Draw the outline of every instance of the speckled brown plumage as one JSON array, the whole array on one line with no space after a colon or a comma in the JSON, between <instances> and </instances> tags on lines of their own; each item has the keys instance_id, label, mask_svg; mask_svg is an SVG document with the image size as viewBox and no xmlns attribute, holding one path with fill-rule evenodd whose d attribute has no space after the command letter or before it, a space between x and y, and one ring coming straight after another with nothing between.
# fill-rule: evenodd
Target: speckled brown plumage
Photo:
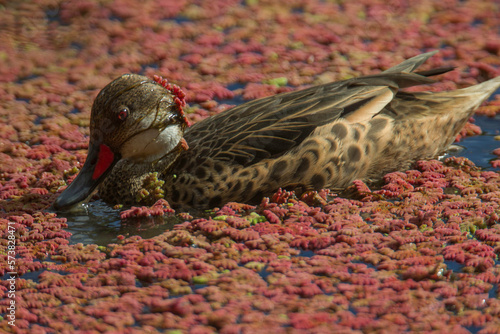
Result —
<instances>
[{"instance_id":1,"label":"speckled brown plumage","mask_svg":"<svg viewBox=\"0 0 500 334\"><path fill-rule=\"evenodd\" d=\"M184 138L190 148L180 141L163 156L153 161L143 161L135 157L118 160L99 185L100 196L108 203L136 204L141 202L137 194L145 187L144 180L152 172L157 171L159 179L163 181L164 197L173 205L185 205L204 208L218 206L230 201L256 203L279 188L296 189L302 191L326 188L344 188L357 178L366 181L378 179L387 172L407 169L415 160L435 157L450 145L476 107L500 85L500 77L463 90L434 93L410 93L399 90L407 87L435 82L427 76L447 72L450 68L411 73L434 53L426 53L410 59L382 73L313 87L298 91L281 94L249 102L202 121L185 130ZM127 75L119 78L105 88L106 93L97 98L92 115L92 126L96 127L109 117L109 111L103 109L103 99L116 105L128 105L127 94L140 97L141 101L150 101L130 112L138 119L155 113L157 119L161 113L169 116L160 118L175 125L181 123L172 111L172 97L169 92L146 78L138 75ZM123 126L118 128L116 136L131 138L135 130ZM120 144L104 137L103 141L115 152L121 152ZM156 100L165 95L166 107L158 108ZM149 82L136 86L136 90L122 91L140 82ZM150 205L154 198L146 196L142 201ZM159 127L161 122L152 122L150 127Z\"/></svg>"}]
</instances>

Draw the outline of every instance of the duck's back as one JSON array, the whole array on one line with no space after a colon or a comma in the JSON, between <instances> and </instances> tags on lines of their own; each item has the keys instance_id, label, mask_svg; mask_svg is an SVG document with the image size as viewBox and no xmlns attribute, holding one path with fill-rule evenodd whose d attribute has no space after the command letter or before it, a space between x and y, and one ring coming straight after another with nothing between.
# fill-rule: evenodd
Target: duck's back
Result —
<instances>
[{"instance_id":1,"label":"duck's back","mask_svg":"<svg viewBox=\"0 0 500 334\"><path fill-rule=\"evenodd\" d=\"M213 207L229 201L256 202L280 188L296 189L301 191L325 188L343 188L356 179L368 181L378 178L391 171L407 169L415 160L434 157L445 149L454 139L478 105L500 85L499 78L463 90L435 93L401 93L400 88L435 82L426 76L442 73L450 69L440 69L410 74L434 52L412 58L380 74L332 83L252 101L195 124L184 135L190 149L181 153L174 165L166 172L165 197L173 204L185 204L198 207Z\"/></svg>"}]
</instances>

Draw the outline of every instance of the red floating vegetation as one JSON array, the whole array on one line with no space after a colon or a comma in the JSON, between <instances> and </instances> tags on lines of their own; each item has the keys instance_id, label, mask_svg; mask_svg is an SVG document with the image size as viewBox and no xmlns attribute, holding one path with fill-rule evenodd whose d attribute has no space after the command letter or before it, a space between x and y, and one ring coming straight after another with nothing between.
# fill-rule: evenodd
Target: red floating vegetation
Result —
<instances>
[{"instance_id":1,"label":"red floating vegetation","mask_svg":"<svg viewBox=\"0 0 500 334\"><path fill-rule=\"evenodd\" d=\"M126 219L141 217L162 216L166 214L175 213L175 210L172 209L169 204L166 200L160 199L154 204L150 207L132 207L131 209L122 211L120 214L121 219L125 220Z\"/></svg>"},{"instance_id":2,"label":"red floating vegetation","mask_svg":"<svg viewBox=\"0 0 500 334\"><path fill-rule=\"evenodd\" d=\"M491 161L491 166L494 168L500 168L500 159L495 160Z\"/></svg>"},{"instance_id":3,"label":"red floating vegetation","mask_svg":"<svg viewBox=\"0 0 500 334\"><path fill-rule=\"evenodd\" d=\"M158 75L154 75L153 78L154 80L166 89L170 91L174 97L174 102L177 107L177 110L184 123L188 126L190 126L190 124L186 117L183 109L186 105L186 101L185 99L186 95L179 86L169 83L167 79L165 79Z\"/></svg>"},{"instance_id":4,"label":"red floating vegetation","mask_svg":"<svg viewBox=\"0 0 500 334\"><path fill-rule=\"evenodd\" d=\"M500 228L500 169L499 149L492 150L493 159L487 172L461 157L416 162L414 169L389 174L377 185L357 181L341 196L327 190L296 193L281 189L256 206L233 202L211 212L181 212L176 215L163 198L150 207L133 207L121 212L122 226L110 226L117 243L98 245L69 242L76 222L46 211L63 188L74 178L85 161L88 145L90 109L98 90L114 78L126 72L142 72L170 91L180 118L198 121L223 111L240 100L258 98L311 85L379 72L425 49L441 49L424 67L454 66L460 68L440 76L438 84L411 89L435 91L465 87L498 75L500 43L496 3L488 0L411 3L361 1L312 1L291 3L267 1L129 1L98 2L83 0L62 3L56 11L53 1L43 0L33 3L5 2L0 18L8 33L0 35L0 242L6 250L0 254L0 274L9 276L9 254L15 238L16 330L6 321L0 322L0 332L38 333L83 332L148 333L173 332L207 333L312 332L390 332L497 333L500 326L500 302L494 292L500 281ZM166 227L153 237L141 237L143 217L154 217ZM0 314L8 321L10 280L0 283ZM499 94L479 108L478 114L494 117L500 113ZM472 118L456 139L481 133ZM92 216L88 229L103 232L100 216ZM186 89L186 93L154 73L159 72ZM150 175L152 192L157 188L157 175ZM169 230L168 219L181 222ZM138 220L138 230L129 229Z\"/></svg>"}]
</instances>

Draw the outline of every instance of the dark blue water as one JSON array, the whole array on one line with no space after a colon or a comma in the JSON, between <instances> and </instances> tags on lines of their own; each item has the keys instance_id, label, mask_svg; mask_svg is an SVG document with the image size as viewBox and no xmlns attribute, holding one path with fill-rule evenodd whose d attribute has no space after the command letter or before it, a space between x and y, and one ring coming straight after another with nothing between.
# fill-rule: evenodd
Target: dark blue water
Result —
<instances>
[{"instance_id":1,"label":"dark blue water","mask_svg":"<svg viewBox=\"0 0 500 334\"><path fill-rule=\"evenodd\" d=\"M474 116L475 124L479 125L484 133L480 135L466 138L457 144L465 149L457 154L451 154L454 155L466 157L472 161L478 166L482 167L489 170L500 170L500 169L491 167L490 161L495 160L500 158L500 157L492 154L493 149L500 148L500 140L495 140L495 136L500 136L500 115L495 116L497 117L492 118L484 116Z\"/></svg>"}]
</instances>

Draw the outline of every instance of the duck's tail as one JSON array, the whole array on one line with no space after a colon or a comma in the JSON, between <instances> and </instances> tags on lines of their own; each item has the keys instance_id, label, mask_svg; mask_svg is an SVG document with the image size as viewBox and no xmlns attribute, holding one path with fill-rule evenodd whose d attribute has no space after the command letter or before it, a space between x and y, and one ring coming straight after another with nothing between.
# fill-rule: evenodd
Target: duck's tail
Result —
<instances>
[{"instance_id":1,"label":"duck's tail","mask_svg":"<svg viewBox=\"0 0 500 334\"><path fill-rule=\"evenodd\" d=\"M461 94L465 95L474 96L479 100L478 105L480 104L492 95L498 90L500 89L500 75L498 77L488 80L479 84L462 89L457 90L457 95Z\"/></svg>"},{"instance_id":2,"label":"duck's tail","mask_svg":"<svg viewBox=\"0 0 500 334\"><path fill-rule=\"evenodd\" d=\"M395 106L398 116L398 121L395 122L394 127L399 129L394 131L419 134L425 133L424 139L414 136L412 140L418 143L423 143L421 147L415 146L414 150L423 152L419 158L425 157L430 158L442 153L455 139L458 134L478 107L500 87L500 76L479 84L469 87L451 91L403 93L399 106ZM423 128L423 132L418 130ZM409 97L413 96L414 100Z\"/></svg>"},{"instance_id":3,"label":"duck's tail","mask_svg":"<svg viewBox=\"0 0 500 334\"><path fill-rule=\"evenodd\" d=\"M437 98L440 97L453 99L457 101L461 101L461 107L459 107L465 111L469 110L472 115L474 110L478 107L487 99L500 89L500 76L489 80L476 85L465 88L452 91L445 91L432 94Z\"/></svg>"},{"instance_id":4,"label":"duck's tail","mask_svg":"<svg viewBox=\"0 0 500 334\"><path fill-rule=\"evenodd\" d=\"M500 88L500 76L467 88L454 91L449 91L433 94L434 97L439 98L441 97L445 99L450 98L465 99L469 101L470 108L475 109L485 100ZM429 52L424 53L408 59L397 65L388 69L381 73L414 73L426 77L438 75L445 73L454 69L454 67L444 67L423 71L414 71L427 60L438 52L437 50ZM463 104L462 108L466 106Z\"/></svg>"}]
</instances>

